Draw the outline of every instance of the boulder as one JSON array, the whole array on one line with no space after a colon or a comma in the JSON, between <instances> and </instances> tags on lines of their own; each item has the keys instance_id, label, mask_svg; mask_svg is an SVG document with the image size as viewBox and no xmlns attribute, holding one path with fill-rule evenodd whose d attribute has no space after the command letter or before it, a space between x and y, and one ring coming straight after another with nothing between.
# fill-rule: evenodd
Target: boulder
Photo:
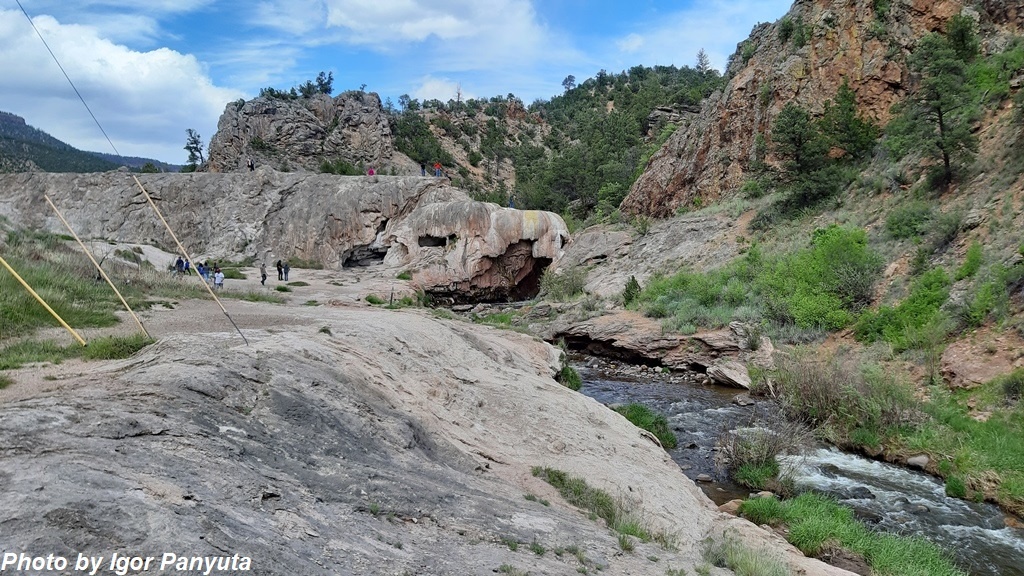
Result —
<instances>
[{"instance_id":1,"label":"boulder","mask_svg":"<svg viewBox=\"0 0 1024 576\"><path fill-rule=\"evenodd\" d=\"M723 385L746 389L750 389L751 383L749 374L745 365L736 361L730 360L715 364L707 368L708 375L716 382Z\"/></svg>"},{"instance_id":2,"label":"boulder","mask_svg":"<svg viewBox=\"0 0 1024 576\"><path fill-rule=\"evenodd\" d=\"M925 470L928 466L930 462L930 458L926 455L917 455L907 459L907 466L913 469L921 470Z\"/></svg>"}]
</instances>

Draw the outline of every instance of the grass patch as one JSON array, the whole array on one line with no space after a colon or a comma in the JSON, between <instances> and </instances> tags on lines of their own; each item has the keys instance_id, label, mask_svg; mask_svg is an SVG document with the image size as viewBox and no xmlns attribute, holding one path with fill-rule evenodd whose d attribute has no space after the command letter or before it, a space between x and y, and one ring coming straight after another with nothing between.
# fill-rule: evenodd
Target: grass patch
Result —
<instances>
[{"instance_id":1,"label":"grass patch","mask_svg":"<svg viewBox=\"0 0 1024 576\"><path fill-rule=\"evenodd\" d=\"M279 285L275 287L276 291L285 293L292 292L292 288L286 285Z\"/></svg>"},{"instance_id":2,"label":"grass patch","mask_svg":"<svg viewBox=\"0 0 1024 576\"><path fill-rule=\"evenodd\" d=\"M738 576L791 576L791 572L782 561L761 550L753 550L740 543L736 538L727 536L722 539L712 539L706 543L703 553L703 559L710 565L731 570Z\"/></svg>"},{"instance_id":3,"label":"grass patch","mask_svg":"<svg viewBox=\"0 0 1024 576\"><path fill-rule=\"evenodd\" d=\"M583 378L578 371L570 366L563 359L562 368L555 377L558 383L568 388L574 392L578 392L583 386Z\"/></svg>"},{"instance_id":4,"label":"grass patch","mask_svg":"<svg viewBox=\"0 0 1024 576\"><path fill-rule=\"evenodd\" d=\"M322 326L318 331L318 333L324 333L322 334L332 335L332 332L330 328L326 326Z\"/></svg>"},{"instance_id":5,"label":"grass patch","mask_svg":"<svg viewBox=\"0 0 1024 576\"><path fill-rule=\"evenodd\" d=\"M411 272L406 270L401 272L395 277L400 280L405 280L407 281L412 280L412 274Z\"/></svg>"},{"instance_id":6,"label":"grass patch","mask_svg":"<svg viewBox=\"0 0 1024 576\"><path fill-rule=\"evenodd\" d=\"M855 335L858 340L868 343L882 340L891 344L897 352L906 350L912 347L913 331L920 330L937 319L940 308L949 297L951 280L943 268L934 268L924 274L915 281L908 297L895 307L882 306L875 312L865 312L858 321L855 327Z\"/></svg>"},{"instance_id":7,"label":"grass patch","mask_svg":"<svg viewBox=\"0 0 1024 576\"><path fill-rule=\"evenodd\" d=\"M653 411L644 405L637 403L631 403L627 405L616 408L616 411L623 415L632 423L638 427L651 432L661 443L665 449L673 449L677 444L677 439L668 424L666 417Z\"/></svg>"},{"instance_id":8,"label":"grass patch","mask_svg":"<svg viewBox=\"0 0 1024 576\"><path fill-rule=\"evenodd\" d=\"M155 341L141 333L128 336L114 336L95 339L89 342L87 347L82 350L82 358L89 360L103 360L124 359L132 356Z\"/></svg>"},{"instance_id":9,"label":"grass patch","mask_svg":"<svg viewBox=\"0 0 1024 576\"><path fill-rule=\"evenodd\" d=\"M264 292L255 290L242 292L226 290L220 293L220 297L237 299L252 302L262 302L282 304L286 301L282 297Z\"/></svg>"},{"instance_id":10,"label":"grass patch","mask_svg":"<svg viewBox=\"0 0 1024 576\"><path fill-rule=\"evenodd\" d=\"M316 300L308 300L302 305L312 307L320 305L318 304L320 303Z\"/></svg>"},{"instance_id":11,"label":"grass patch","mask_svg":"<svg viewBox=\"0 0 1024 576\"><path fill-rule=\"evenodd\" d=\"M293 281L287 283L286 286L301 287L310 286L310 284L306 282L302 281Z\"/></svg>"},{"instance_id":12,"label":"grass patch","mask_svg":"<svg viewBox=\"0 0 1024 576\"><path fill-rule=\"evenodd\" d=\"M490 314L479 317L475 315L472 317L474 322L505 328L511 327L516 316L515 312L503 312Z\"/></svg>"},{"instance_id":13,"label":"grass patch","mask_svg":"<svg viewBox=\"0 0 1024 576\"><path fill-rule=\"evenodd\" d=\"M531 471L533 475L547 482L559 491L563 498L571 504L589 513L594 517L603 519L610 528L624 535L634 536L646 542L655 537L647 530L606 492L589 486L585 480L568 476L565 472L545 467L533 467Z\"/></svg>"},{"instance_id":14,"label":"grass patch","mask_svg":"<svg viewBox=\"0 0 1024 576\"><path fill-rule=\"evenodd\" d=\"M223 268L222 266L221 270L224 275L225 279L236 280L244 280L248 277L237 268Z\"/></svg>"},{"instance_id":15,"label":"grass patch","mask_svg":"<svg viewBox=\"0 0 1024 576\"><path fill-rule=\"evenodd\" d=\"M874 574L926 574L932 576L962 576L966 574L954 565L947 554L938 546L922 538L897 536L873 531L855 519L852 510L820 495L805 493L792 500L780 501L770 498L759 498L745 501L739 510L743 516L758 524L784 525L788 527L787 540L809 556L817 556L830 545L838 545L864 557Z\"/></svg>"},{"instance_id":16,"label":"grass patch","mask_svg":"<svg viewBox=\"0 0 1024 576\"><path fill-rule=\"evenodd\" d=\"M91 341L84 347L76 343L66 346L62 346L52 341L36 341L26 340L12 344L0 350L0 370L15 369L30 363L46 362L57 364L69 358L82 358L88 360L107 360L128 358L154 341L141 334L127 336L117 336L98 338Z\"/></svg>"},{"instance_id":17,"label":"grass patch","mask_svg":"<svg viewBox=\"0 0 1024 576\"><path fill-rule=\"evenodd\" d=\"M2 374L0 374L0 389L3 389L13 384L14 382L10 377Z\"/></svg>"},{"instance_id":18,"label":"grass patch","mask_svg":"<svg viewBox=\"0 0 1024 576\"><path fill-rule=\"evenodd\" d=\"M292 258L288 260L291 269L292 268L321 270L325 268L322 263L318 261L310 260L299 258Z\"/></svg>"},{"instance_id":19,"label":"grass patch","mask_svg":"<svg viewBox=\"0 0 1024 576\"><path fill-rule=\"evenodd\" d=\"M382 305L386 303L384 299L374 294L370 294L365 297L366 302L372 305Z\"/></svg>"}]
</instances>

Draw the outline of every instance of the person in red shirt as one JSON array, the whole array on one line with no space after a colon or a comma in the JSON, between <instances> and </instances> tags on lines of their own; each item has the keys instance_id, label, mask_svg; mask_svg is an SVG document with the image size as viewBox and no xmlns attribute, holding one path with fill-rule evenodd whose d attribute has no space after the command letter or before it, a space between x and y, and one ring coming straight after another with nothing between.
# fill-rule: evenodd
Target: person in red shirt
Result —
<instances>
[{"instance_id":1,"label":"person in red shirt","mask_svg":"<svg viewBox=\"0 0 1024 576\"><path fill-rule=\"evenodd\" d=\"M439 162L435 162L433 166L435 171L435 176L439 178L442 174L442 166Z\"/></svg>"}]
</instances>

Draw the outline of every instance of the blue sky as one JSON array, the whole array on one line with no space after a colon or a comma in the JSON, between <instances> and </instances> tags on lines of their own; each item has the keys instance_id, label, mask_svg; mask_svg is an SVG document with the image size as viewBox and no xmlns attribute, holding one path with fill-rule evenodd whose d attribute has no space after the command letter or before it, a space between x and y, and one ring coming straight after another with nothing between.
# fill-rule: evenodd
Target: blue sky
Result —
<instances>
[{"instance_id":1,"label":"blue sky","mask_svg":"<svg viewBox=\"0 0 1024 576\"><path fill-rule=\"evenodd\" d=\"M778 20L789 8L790 0L634 0L630 1L524 0L20 0L121 153L183 164L186 128L196 129L207 143L228 101L254 98L262 87L289 88L328 70L333 73L335 93L361 86L397 103L399 95L448 101L460 87L464 98L514 94L527 103L562 93L561 81L571 73L579 82L604 69L614 73L636 65L694 65L698 49L704 48L718 70L757 22ZM27 122L81 149L112 152L14 0L0 0L0 110L22 115Z\"/></svg>"}]
</instances>

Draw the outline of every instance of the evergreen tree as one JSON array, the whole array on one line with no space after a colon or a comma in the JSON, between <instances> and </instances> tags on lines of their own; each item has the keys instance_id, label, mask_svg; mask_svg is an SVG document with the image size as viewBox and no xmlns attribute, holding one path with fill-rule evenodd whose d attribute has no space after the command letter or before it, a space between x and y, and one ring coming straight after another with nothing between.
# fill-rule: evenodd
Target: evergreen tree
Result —
<instances>
[{"instance_id":1,"label":"evergreen tree","mask_svg":"<svg viewBox=\"0 0 1024 576\"><path fill-rule=\"evenodd\" d=\"M956 54L958 58L964 62L970 62L980 53L980 44L975 29L975 22L969 17L961 14L953 16L947 24L947 38L951 47Z\"/></svg>"},{"instance_id":2,"label":"evergreen tree","mask_svg":"<svg viewBox=\"0 0 1024 576\"><path fill-rule=\"evenodd\" d=\"M907 102L897 127L903 130L910 146L922 148L942 161L941 183L947 186L954 180L955 162L971 160L977 148L977 142L970 129L972 110L969 85L964 62L949 41L941 35L933 33L922 38L909 60L910 68L921 75L920 85Z\"/></svg>"},{"instance_id":3,"label":"evergreen tree","mask_svg":"<svg viewBox=\"0 0 1024 576\"><path fill-rule=\"evenodd\" d=\"M187 138L184 148L188 153L188 157L187 164L194 168L206 162L203 155L203 144L199 133L190 128L186 130Z\"/></svg>"},{"instance_id":4,"label":"evergreen tree","mask_svg":"<svg viewBox=\"0 0 1024 576\"><path fill-rule=\"evenodd\" d=\"M783 159L783 180L794 181L815 171L823 166L827 159L828 146L826 141L806 110L790 101L785 105L774 123L771 137L775 154Z\"/></svg>"},{"instance_id":5,"label":"evergreen tree","mask_svg":"<svg viewBox=\"0 0 1024 576\"><path fill-rule=\"evenodd\" d=\"M837 92L835 100L830 100L825 103L823 116L820 122L821 132L830 146L842 149L845 153L845 158L856 159L863 157L871 151L877 137L877 127L872 123L858 114L855 94L845 79Z\"/></svg>"}]
</instances>

